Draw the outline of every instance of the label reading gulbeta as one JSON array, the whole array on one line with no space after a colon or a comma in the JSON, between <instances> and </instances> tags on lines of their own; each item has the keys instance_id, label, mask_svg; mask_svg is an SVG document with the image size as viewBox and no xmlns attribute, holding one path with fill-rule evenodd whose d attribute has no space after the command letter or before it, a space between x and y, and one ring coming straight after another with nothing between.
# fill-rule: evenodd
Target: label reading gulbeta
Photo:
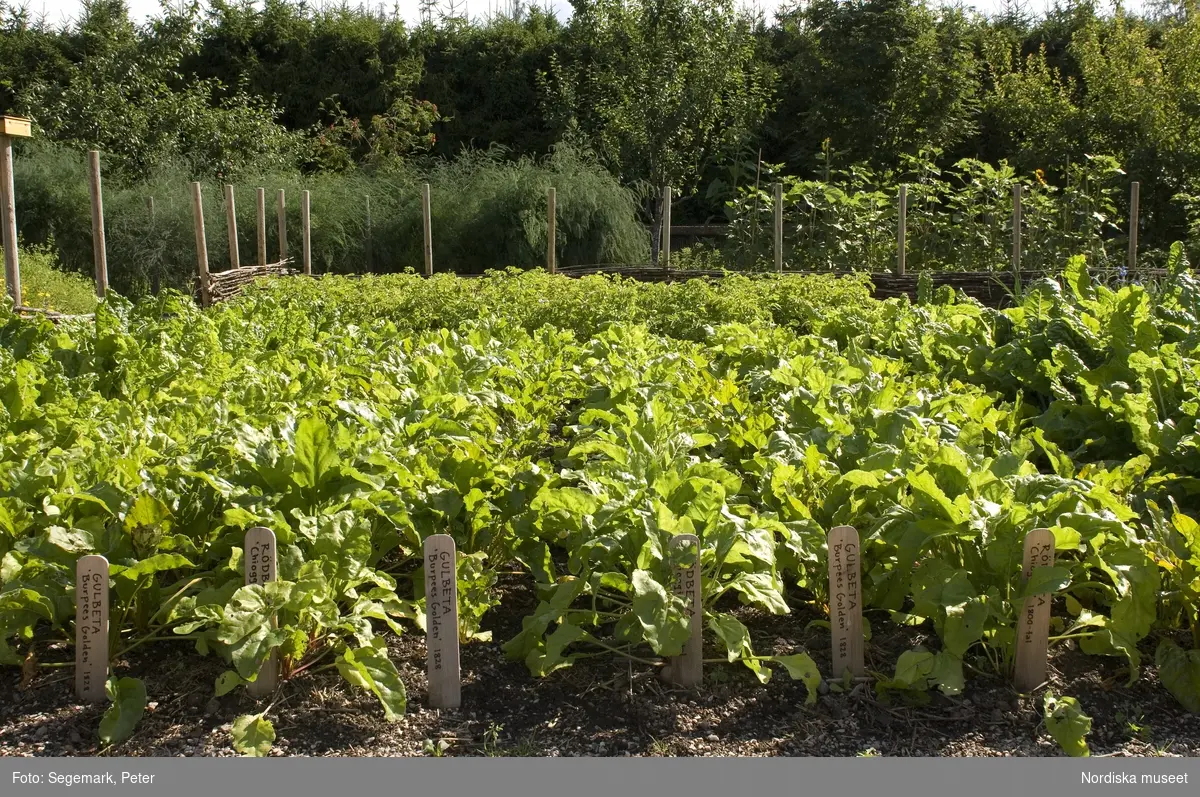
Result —
<instances>
[{"instance_id":1,"label":"label reading gulbeta","mask_svg":"<svg viewBox=\"0 0 1200 797\"><path fill-rule=\"evenodd\" d=\"M832 675L839 679L848 669L854 676L861 676L864 671L864 648L862 616L860 547L858 533L854 528L846 526L833 528L828 537L829 592L830 619L832 631Z\"/></svg>"},{"instance_id":2,"label":"label reading gulbeta","mask_svg":"<svg viewBox=\"0 0 1200 797\"><path fill-rule=\"evenodd\" d=\"M90 555L78 559L76 573L76 691L79 699L90 702L103 702L106 698L105 686L108 676L109 650L108 638L109 624L109 563L104 556Z\"/></svg>"},{"instance_id":3,"label":"label reading gulbeta","mask_svg":"<svg viewBox=\"0 0 1200 797\"><path fill-rule=\"evenodd\" d=\"M424 543L426 601L427 665L430 706L434 708L458 708L461 698L456 564L456 547L452 537L443 534L429 536Z\"/></svg>"}]
</instances>

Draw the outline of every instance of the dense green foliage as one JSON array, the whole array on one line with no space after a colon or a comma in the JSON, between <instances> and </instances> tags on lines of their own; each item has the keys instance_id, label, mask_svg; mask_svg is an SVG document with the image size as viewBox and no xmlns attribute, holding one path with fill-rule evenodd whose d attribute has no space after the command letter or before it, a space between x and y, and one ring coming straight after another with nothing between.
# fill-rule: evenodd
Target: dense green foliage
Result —
<instances>
[{"instance_id":1,"label":"dense green foliage","mask_svg":"<svg viewBox=\"0 0 1200 797\"><path fill-rule=\"evenodd\" d=\"M1040 171L1023 178L1008 164L997 168L973 159L964 159L949 169L939 169L929 152L905 160L900 168L881 172L864 167L831 170L829 179L800 180L786 174L779 179L783 186L784 268L790 270L889 270L896 264L899 185L906 185L906 264L910 270L988 271L1012 268L1013 189L1021 186L1021 268L1049 271L1072 256L1084 255L1090 267L1117 269L1125 266L1128 243L1127 199L1117 195L1123 172L1112 158L1091 157L1073 166L1064 187L1047 183ZM774 191L747 185L730 205L731 235L721 248L726 259L744 269L774 269ZM1161 261L1168 253L1140 248L1139 263ZM780 167L768 165L764 170L769 179L780 172Z\"/></svg>"},{"instance_id":2,"label":"dense green foliage","mask_svg":"<svg viewBox=\"0 0 1200 797\"><path fill-rule=\"evenodd\" d=\"M944 293L918 302L870 300L862 283L818 276L647 285L599 277L571 280L534 271L469 279L443 277L296 278L264 286L206 312L173 292L132 305L113 295L90 322L52 323L0 313L0 659L33 668L70 638L75 558L98 551L112 564L114 660L133 646L163 639L185 640L230 664L214 688L222 694L253 678L272 647L281 651L285 683L316 666L336 666L350 684L376 694L388 718L403 713L407 697L382 637L423 624L420 545L432 533L449 533L458 541L463 640L480 640L497 568L517 562L533 582L539 602L504 650L541 676L594 653L624 655L646 667L680 651L687 633L684 606L671 591L674 534L699 535L707 641L765 681L777 667L816 691L822 676L804 650L762 655L733 609L742 604L770 614L827 609L825 534L835 525L854 525L861 533L867 615L933 631L938 644L907 651L891 673L874 673L880 697L923 700L931 688L956 695L971 670L1004 674L1011 664L1016 617L1027 594L1054 593L1056 641L1126 661L1130 680L1151 660L1163 684L1189 709L1200 703L1200 524L1200 288L1177 245L1171 278L1154 287L1093 285L1076 257L1059 280L1041 280L1002 313ZM242 534L256 524L270 527L280 540L280 580L268 586L242 586ZM1021 584L1023 535L1039 526L1053 530L1058 563ZM106 737L117 739L145 696L130 679L113 678ZM1074 700L1047 701L1056 739L1079 752L1086 718ZM268 716L239 718L233 740L242 753L264 754L273 735Z\"/></svg>"},{"instance_id":3,"label":"dense green foliage","mask_svg":"<svg viewBox=\"0 0 1200 797\"><path fill-rule=\"evenodd\" d=\"M581 0L573 4L574 15L544 81L549 116L559 128L592 142L622 178L655 189L667 186L688 196L696 190L701 167L711 158L738 145L764 116L770 88L766 76L756 65L749 21L738 13L734 0L710 0L700 3L683 0ZM650 191L653 260L657 261L657 234L663 215L657 191Z\"/></svg>"}]
</instances>

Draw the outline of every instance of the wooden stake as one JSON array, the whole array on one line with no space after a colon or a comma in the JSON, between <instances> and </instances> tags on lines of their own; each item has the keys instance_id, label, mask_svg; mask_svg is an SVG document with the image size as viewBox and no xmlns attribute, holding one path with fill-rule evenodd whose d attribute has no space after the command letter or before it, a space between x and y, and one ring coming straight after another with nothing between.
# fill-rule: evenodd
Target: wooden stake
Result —
<instances>
[{"instance_id":1,"label":"wooden stake","mask_svg":"<svg viewBox=\"0 0 1200 797\"><path fill-rule=\"evenodd\" d=\"M1135 269L1137 260L1140 190L1140 182L1131 182L1129 232L1128 269L1131 273Z\"/></svg>"},{"instance_id":2,"label":"wooden stake","mask_svg":"<svg viewBox=\"0 0 1200 797\"><path fill-rule=\"evenodd\" d=\"M245 548L243 555L245 583L249 585L268 583L277 580L277 550L276 537L272 531L263 527L254 527L246 532L244 544ZM251 696L262 697L274 691L278 683L279 663L277 652L273 651L264 662L256 680L247 685ZM272 618L273 626L278 621Z\"/></svg>"},{"instance_id":3,"label":"wooden stake","mask_svg":"<svg viewBox=\"0 0 1200 797\"><path fill-rule=\"evenodd\" d=\"M265 204L265 189L261 187L256 190L256 215L257 249L258 265L264 267L267 263L266 207Z\"/></svg>"},{"instance_id":4,"label":"wooden stake","mask_svg":"<svg viewBox=\"0 0 1200 797\"><path fill-rule=\"evenodd\" d=\"M552 187L548 189L548 225L547 264L548 271L552 274L556 273L556 189Z\"/></svg>"},{"instance_id":5,"label":"wooden stake","mask_svg":"<svg viewBox=\"0 0 1200 797\"><path fill-rule=\"evenodd\" d=\"M832 676L839 680L848 669L855 677L864 675L864 641L862 617L860 546L859 535L853 527L841 526L832 529L828 536L829 597L832 634Z\"/></svg>"},{"instance_id":6,"label":"wooden stake","mask_svg":"<svg viewBox=\"0 0 1200 797\"><path fill-rule=\"evenodd\" d=\"M2 231L0 242L4 249L5 275L7 290L15 307L23 304L20 283L17 229L15 211L15 196L12 145L11 137L0 133L0 227Z\"/></svg>"},{"instance_id":7,"label":"wooden stake","mask_svg":"<svg viewBox=\"0 0 1200 797\"><path fill-rule=\"evenodd\" d=\"M303 270L305 275L312 275L311 249L310 204L310 192L306 189L302 194L302 248Z\"/></svg>"},{"instance_id":8,"label":"wooden stake","mask_svg":"<svg viewBox=\"0 0 1200 797\"><path fill-rule=\"evenodd\" d=\"M1015 654L1015 671L1014 684L1019 691L1027 693L1032 691L1046 681L1049 626L1051 611L1051 596L1047 593L1026 598L1018 623ZM1031 578L1035 568L1053 566L1055 558L1055 545L1053 533L1049 529L1041 528L1032 531L1026 535L1024 546L1024 564L1023 579L1025 583Z\"/></svg>"},{"instance_id":9,"label":"wooden stake","mask_svg":"<svg viewBox=\"0 0 1200 797\"><path fill-rule=\"evenodd\" d=\"M88 152L89 164L89 179L94 262L97 297L104 298L108 288L108 282L101 177L99 151L92 150Z\"/></svg>"},{"instance_id":10,"label":"wooden stake","mask_svg":"<svg viewBox=\"0 0 1200 797\"><path fill-rule=\"evenodd\" d=\"M226 185L225 190L227 225L229 253L231 268L237 268L241 265L238 244L234 186Z\"/></svg>"},{"instance_id":11,"label":"wooden stake","mask_svg":"<svg viewBox=\"0 0 1200 797\"><path fill-rule=\"evenodd\" d=\"M277 232L279 256L279 261L282 262L286 260L288 251L287 242L285 189L279 189L277 193Z\"/></svg>"},{"instance_id":12,"label":"wooden stake","mask_svg":"<svg viewBox=\"0 0 1200 797\"><path fill-rule=\"evenodd\" d=\"M903 276L906 272L906 223L907 201L907 186L902 184L899 188L897 240L898 244L897 269L897 274Z\"/></svg>"},{"instance_id":13,"label":"wooden stake","mask_svg":"<svg viewBox=\"0 0 1200 797\"><path fill-rule=\"evenodd\" d=\"M671 539L670 550L674 551L691 546L694 551L694 557L689 565L680 567L677 573L673 591L687 601L690 612L690 636L681 655L670 659L664 672L664 677L682 686L689 687L700 686L703 676L703 619L700 565L700 545L698 537L692 534L680 534Z\"/></svg>"},{"instance_id":14,"label":"wooden stake","mask_svg":"<svg viewBox=\"0 0 1200 797\"><path fill-rule=\"evenodd\" d=\"M783 273L783 185L777 182L774 186L774 233L775 267L776 273Z\"/></svg>"},{"instance_id":15,"label":"wooden stake","mask_svg":"<svg viewBox=\"0 0 1200 797\"><path fill-rule=\"evenodd\" d=\"M661 248L664 271L669 273L671 233L671 213L672 191L670 186L666 186L663 191L662 204L662 231L660 247Z\"/></svg>"},{"instance_id":16,"label":"wooden stake","mask_svg":"<svg viewBox=\"0 0 1200 797\"><path fill-rule=\"evenodd\" d=\"M461 701L461 686L455 541L450 535L438 534L426 538L424 542L427 647L427 671L430 708L438 709L459 708Z\"/></svg>"},{"instance_id":17,"label":"wooden stake","mask_svg":"<svg viewBox=\"0 0 1200 797\"><path fill-rule=\"evenodd\" d=\"M203 308L211 305L211 297L205 225L203 212L202 191L200 182L192 182L192 193L194 217L194 223L201 304Z\"/></svg>"},{"instance_id":18,"label":"wooden stake","mask_svg":"<svg viewBox=\"0 0 1200 797\"><path fill-rule=\"evenodd\" d=\"M1022 209L1023 187L1019 184L1013 186L1012 259L1012 269L1015 279L1019 279L1022 254Z\"/></svg>"},{"instance_id":19,"label":"wooden stake","mask_svg":"<svg viewBox=\"0 0 1200 797\"><path fill-rule=\"evenodd\" d=\"M86 702L104 702L106 698L105 684L108 678L109 661L109 564L105 556L89 555L78 559L76 570L76 612L75 681L77 697Z\"/></svg>"},{"instance_id":20,"label":"wooden stake","mask_svg":"<svg viewBox=\"0 0 1200 797\"><path fill-rule=\"evenodd\" d=\"M366 224L365 247L365 259L366 269L368 273L372 271L372 224L370 195L365 195Z\"/></svg>"},{"instance_id":21,"label":"wooden stake","mask_svg":"<svg viewBox=\"0 0 1200 797\"><path fill-rule=\"evenodd\" d=\"M422 205L424 224L424 244L425 276L430 278L433 274L432 243L431 210L430 189L429 184L424 184L422 190Z\"/></svg>"},{"instance_id":22,"label":"wooden stake","mask_svg":"<svg viewBox=\"0 0 1200 797\"><path fill-rule=\"evenodd\" d=\"M155 221L155 202L153 196L147 196L147 208L150 221L151 237L157 237L157 233ZM151 294L157 296L160 292L160 275L161 267L156 267L152 275Z\"/></svg>"}]
</instances>

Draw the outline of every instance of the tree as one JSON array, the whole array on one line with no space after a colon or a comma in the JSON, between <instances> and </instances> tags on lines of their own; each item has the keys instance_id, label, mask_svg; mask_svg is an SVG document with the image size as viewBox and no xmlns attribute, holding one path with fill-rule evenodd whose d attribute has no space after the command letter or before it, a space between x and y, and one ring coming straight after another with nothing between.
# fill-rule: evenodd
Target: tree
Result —
<instances>
[{"instance_id":1,"label":"tree","mask_svg":"<svg viewBox=\"0 0 1200 797\"><path fill-rule=\"evenodd\" d=\"M50 139L81 149L96 148L105 154L107 174L140 178L172 161L185 163L195 174L226 175L248 168L293 168L302 150L302 139L275 123L278 111L269 100L237 90L229 91L217 80L189 81L180 72L180 62L196 48L197 3L178 10L165 3L163 16L139 28L131 22L125 0L85 0L80 21L63 34L62 46L67 62L54 81L43 76L29 81L14 103L16 111L30 116Z\"/></svg>"},{"instance_id":2,"label":"tree","mask_svg":"<svg viewBox=\"0 0 1200 797\"><path fill-rule=\"evenodd\" d=\"M552 55L550 70L540 76L548 119L587 142L624 182L641 187L648 201L652 223L651 256L657 262L662 209L658 198L666 185L687 194L695 189L708 155L745 137L765 114L770 96L769 77L756 63L751 19L736 10L734 0L572 0L574 13L563 38L560 52Z\"/></svg>"},{"instance_id":3,"label":"tree","mask_svg":"<svg viewBox=\"0 0 1200 797\"><path fill-rule=\"evenodd\" d=\"M954 8L933 9L922 0L815 0L787 5L778 13L778 23L771 33L774 57L780 66L780 102L769 123L766 150L771 158L797 165L812 161L826 139L845 162L868 161L880 168L896 167L902 153L913 155L929 147L949 152L975 132L979 80L975 54L977 20Z\"/></svg>"}]
</instances>

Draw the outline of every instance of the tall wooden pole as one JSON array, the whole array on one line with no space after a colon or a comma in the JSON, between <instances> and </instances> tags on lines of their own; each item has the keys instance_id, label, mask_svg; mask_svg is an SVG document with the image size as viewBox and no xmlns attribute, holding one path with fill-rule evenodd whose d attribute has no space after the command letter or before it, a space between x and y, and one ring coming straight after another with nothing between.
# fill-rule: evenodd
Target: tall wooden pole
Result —
<instances>
[{"instance_id":1,"label":"tall wooden pole","mask_svg":"<svg viewBox=\"0 0 1200 797\"><path fill-rule=\"evenodd\" d=\"M547 259L547 267L550 274L556 273L556 189L552 187L548 189L548 211L547 220L548 224Z\"/></svg>"},{"instance_id":2,"label":"tall wooden pole","mask_svg":"<svg viewBox=\"0 0 1200 797\"><path fill-rule=\"evenodd\" d=\"M429 184L424 184L422 188L422 207L424 223L424 246L425 276L430 278L433 274L432 243L431 210L430 188Z\"/></svg>"},{"instance_id":3,"label":"tall wooden pole","mask_svg":"<svg viewBox=\"0 0 1200 797\"><path fill-rule=\"evenodd\" d=\"M279 254L280 263L286 260L288 250L287 243L285 189L279 189L277 193L277 231Z\"/></svg>"},{"instance_id":4,"label":"tall wooden pole","mask_svg":"<svg viewBox=\"0 0 1200 797\"><path fill-rule=\"evenodd\" d=\"M365 228L365 263L368 274L373 270L372 255L372 223L370 195L366 195L365 198L366 223Z\"/></svg>"},{"instance_id":5,"label":"tall wooden pole","mask_svg":"<svg viewBox=\"0 0 1200 797\"><path fill-rule=\"evenodd\" d=\"M234 186L226 184L225 189L226 209L229 253L231 268L240 268L240 257L238 243Z\"/></svg>"},{"instance_id":6,"label":"tall wooden pole","mask_svg":"<svg viewBox=\"0 0 1200 797\"><path fill-rule=\"evenodd\" d=\"M266 265L267 261L266 209L265 200L265 188L259 187L256 191L256 221L257 243L257 260L260 267Z\"/></svg>"},{"instance_id":7,"label":"tall wooden pole","mask_svg":"<svg viewBox=\"0 0 1200 797\"><path fill-rule=\"evenodd\" d=\"M1128 268L1130 272L1136 268L1138 243L1139 212L1140 196L1140 182L1131 182L1129 231Z\"/></svg>"},{"instance_id":8,"label":"tall wooden pole","mask_svg":"<svg viewBox=\"0 0 1200 797\"><path fill-rule=\"evenodd\" d=\"M1022 255L1022 209L1023 187L1019 184L1013 186L1013 219L1012 224L1013 228L1012 249L1012 268L1014 279L1019 281Z\"/></svg>"},{"instance_id":9,"label":"tall wooden pole","mask_svg":"<svg viewBox=\"0 0 1200 797\"><path fill-rule=\"evenodd\" d=\"M93 250L97 296L104 299L108 288L108 282L101 179L99 152L93 150L88 152L89 164L89 181L91 205L91 216L93 240Z\"/></svg>"},{"instance_id":10,"label":"tall wooden pole","mask_svg":"<svg viewBox=\"0 0 1200 797\"><path fill-rule=\"evenodd\" d=\"M664 187L662 199L662 231L660 247L662 253L663 267L665 272L669 273L671 233L671 210L672 190L669 185Z\"/></svg>"},{"instance_id":11,"label":"tall wooden pole","mask_svg":"<svg viewBox=\"0 0 1200 797\"><path fill-rule=\"evenodd\" d=\"M20 284L15 207L15 196L12 145L10 136L0 134L0 218L0 225L3 229L2 242L4 250L5 276L8 293L12 299L14 306L22 306L22 297Z\"/></svg>"},{"instance_id":12,"label":"tall wooden pole","mask_svg":"<svg viewBox=\"0 0 1200 797\"><path fill-rule=\"evenodd\" d=\"M903 276L906 272L906 243L907 186L902 184L899 188L897 239L898 246L897 265L897 274Z\"/></svg>"},{"instance_id":13,"label":"tall wooden pole","mask_svg":"<svg viewBox=\"0 0 1200 797\"><path fill-rule=\"evenodd\" d=\"M150 224L150 233L152 237L157 238L157 233L155 221L155 202L153 196L147 196L147 207ZM151 278L151 294L157 296L160 292L160 280L161 262L156 265Z\"/></svg>"},{"instance_id":14,"label":"tall wooden pole","mask_svg":"<svg viewBox=\"0 0 1200 797\"><path fill-rule=\"evenodd\" d=\"M305 275L312 275L311 244L310 203L310 192L306 189L302 194L301 222L302 224L302 249L303 271Z\"/></svg>"},{"instance_id":15,"label":"tall wooden pole","mask_svg":"<svg viewBox=\"0 0 1200 797\"><path fill-rule=\"evenodd\" d=\"M781 183L775 183L774 188L774 233L775 267L776 273L783 273L783 187Z\"/></svg>"},{"instance_id":16,"label":"tall wooden pole","mask_svg":"<svg viewBox=\"0 0 1200 797\"><path fill-rule=\"evenodd\" d=\"M196 242L199 283L202 307L208 307L211 303L207 249L201 186L200 182L193 182L192 186L195 238Z\"/></svg>"}]
</instances>

